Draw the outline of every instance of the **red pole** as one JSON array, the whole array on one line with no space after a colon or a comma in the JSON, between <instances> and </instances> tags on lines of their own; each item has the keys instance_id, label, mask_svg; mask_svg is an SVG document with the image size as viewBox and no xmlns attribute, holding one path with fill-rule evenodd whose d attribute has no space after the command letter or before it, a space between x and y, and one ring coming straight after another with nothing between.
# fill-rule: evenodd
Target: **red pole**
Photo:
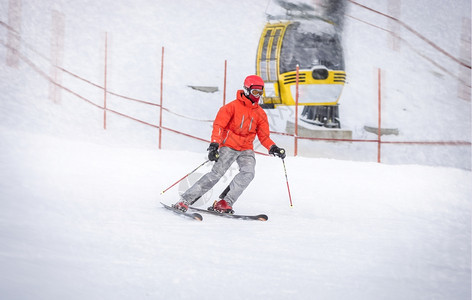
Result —
<instances>
[{"instance_id":1,"label":"red pole","mask_svg":"<svg viewBox=\"0 0 472 300\"><path fill-rule=\"evenodd\" d=\"M294 156L297 156L298 150L298 111L299 91L299 65L297 65L296 68L296 92L295 111L295 124L294 143Z\"/></svg>"},{"instance_id":2,"label":"red pole","mask_svg":"<svg viewBox=\"0 0 472 300\"><path fill-rule=\"evenodd\" d=\"M11 0L4 2L8 2L8 26L6 41L7 45L6 52L6 65L12 67L17 68L19 67L20 59L19 53L22 39L21 40L22 11L22 6L23 1ZM4 17L7 15L3 15Z\"/></svg>"},{"instance_id":3,"label":"red pole","mask_svg":"<svg viewBox=\"0 0 472 300\"><path fill-rule=\"evenodd\" d=\"M223 100L223 105L225 105L226 99L226 89L227 73L227 60L225 60L224 75L224 83Z\"/></svg>"},{"instance_id":4,"label":"red pole","mask_svg":"<svg viewBox=\"0 0 472 300\"><path fill-rule=\"evenodd\" d=\"M293 205L290 191L288 179L287 173L285 165L284 159L282 159L285 175L286 179L286 183L288 191L289 199L291 208L292 206L293 208Z\"/></svg>"},{"instance_id":5,"label":"red pole","mask_svg":"<svg viewBox=\"0 0 472 300\"><path fill-rule=\"evenodd\" d=\"M192 171L177 181L167 188L161 192L161 196L163 194L168 190L174 186L178 183L182 181L182 180L186 178L193 173L198 169L204 165L205 164L209 162L211 160L207 160L204 162Z\"/></svg>"},{"instance_id":6,"label":"red pole","mask_svg":"<svg viewBox=\"0 0 472 300\"><path fill-rule=\"evenodd\" d=\"M106 121L107 103L107 32L105 32L105 55L104 74L104 128L106 131Z\"/></svg>"},{"instance_id":7,"label":"red pole","mask_svg":"<svg viewBox=\"0 0 472 300\"><path fill-rule=\"evenodd\" d=\"M49 82L49 99L58 104L61 100L61 90L59 87L62 83L62 72L59 72L59 68L63 65L64 51L65 19L63 14L55 10L53 10L51 15L52 19L51 38L51 57L52 63L50 67L50 76L54 80Z\"/></svg>"},{"instance_id":8,"label":"red pole","mask_svg":"<svg viewBox=\"0 0 472 300\"><path fill-rule=\"evenodd\" d=\"M381 161L381 70L382 69L378 68L378 153L377 162L380 163Z\"/></svg>"},{"instance_id":9,"label":"red pole","mask_svg":"<svg viewBox=\"0 0 472 300\"><path fill-rule=\"evenodd\" d=\"M160 110L159 129L159 149L161 149L162 133L162 121L163 101L163 79L164 59L164 47L162 47L161 64L161 69L160 88Z\"/></svg>"}]
</instances>

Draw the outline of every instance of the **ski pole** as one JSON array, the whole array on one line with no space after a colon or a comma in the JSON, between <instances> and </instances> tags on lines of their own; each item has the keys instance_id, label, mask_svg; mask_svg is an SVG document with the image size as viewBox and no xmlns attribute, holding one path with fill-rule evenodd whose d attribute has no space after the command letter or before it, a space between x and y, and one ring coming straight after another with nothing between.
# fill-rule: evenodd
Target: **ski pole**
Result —
<instances>
[{"instance_id":1,"label":"ski pole","mask_svg":"<svg viewBox=\"0 0 472 300\"><path fill-rule=\"evenodd\" d=\"M211 160L207 160L204 162L192 171L180 179L169 187L163 191L162 190L161 195L181 181L196 171L201 167L210 161Z\"/></svg>"},{"instance_id":2,"label":"ski pole","mask_svg":"<svg viewBox=\"0 0 472 300\"><path fill-rule=\"evenodd\" d=\"M290 190L288 179L287 173L285 165L284 159L282 159L285 175L287 188L288 190L289 199L290 203L290 206L293 207L291 195Z\"/></svg>"}]
</instances>

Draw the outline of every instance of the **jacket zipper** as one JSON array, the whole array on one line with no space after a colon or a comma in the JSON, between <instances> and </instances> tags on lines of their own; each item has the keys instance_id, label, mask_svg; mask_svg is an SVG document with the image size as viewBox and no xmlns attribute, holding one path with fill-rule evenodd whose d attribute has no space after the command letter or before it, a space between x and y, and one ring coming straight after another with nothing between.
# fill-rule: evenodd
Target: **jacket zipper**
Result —
<instances>
[{"instance_id":1,"label":"jacket zipper","mask_svg":"<svg viewBox=\"0 0 472 300\"><path fill-rule=\"evenodd\" d=\"M249 128L249 132L251 130L253 121L253 119L252 117L250 123Z\"/></svg>"},{"instance_id":2,"label":"jacket zipper","mask_svg":"<svg viewBox=\"0 0 472 300\"><path fill-rule=\"evenodd\" d=\"M224 139L222 144L226 144L225 143L229 135L229 132L231 131L228 130L225 138Z\"/></svg>"},{"instance_id":3,"label":"jacket zipper","mask_svg":"<svg viewBox=\"0 0 472 300\"><path fill-rule=\"evenodd\" d=\"M244 121L245 116L243 114L242 119L240 126L240 129L242 129Z\"/></svg>"}]
</instances>

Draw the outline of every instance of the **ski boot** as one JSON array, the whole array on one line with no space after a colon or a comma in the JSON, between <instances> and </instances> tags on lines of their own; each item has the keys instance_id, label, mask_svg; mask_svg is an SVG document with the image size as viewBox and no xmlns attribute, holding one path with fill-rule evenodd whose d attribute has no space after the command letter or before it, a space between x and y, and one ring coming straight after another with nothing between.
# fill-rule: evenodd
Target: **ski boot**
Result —
<instances>
[{"instance_id":1,"label":"ski boot","mask_svg":"<svg viewBox=\"0 0 472 300\"><path fill-rule=\"evenodd\" d=\"M224 213L233 214L234 212L234 211L230 205L224 200L218 200L220 201L215 201L212 206L208 208L208 210L213 211L219 212L220 213Z\"/></svg>"},{"instance_id":2,"label":"ski boot","mask_svg":"<svg viewBox=\"0 0 472 300\"><path fill-rule=\"evenodd\" d=\"M186 212L188 210L189 204L186 200L182 200L178 202L173 205L172 206L172 207L181 211Z\"/></svg>"}]
</instances>

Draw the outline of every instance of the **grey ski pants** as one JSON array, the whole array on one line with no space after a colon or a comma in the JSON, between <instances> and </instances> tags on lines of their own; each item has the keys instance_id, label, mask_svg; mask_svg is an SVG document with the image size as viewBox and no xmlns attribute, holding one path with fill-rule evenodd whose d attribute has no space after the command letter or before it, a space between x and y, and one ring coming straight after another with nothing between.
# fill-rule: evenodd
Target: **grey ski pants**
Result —
<instances>
[{"instance_id":1,"label":"grey ski pants","mask_svg":"<svg viewBox=\"0 0 472 300\"><path fill-rule=\"evenodd\" d=\"M227 147L222 147L219 151L220 156L218 160L214 165L211 171L206 174L202 177L192 186L180 196L185 200L191 203L203 195L208 191L219 181L234 162L235 160L239 167L239 172L233 179L220 197L228 202L232 206L254 178L255 174L255 163L256 165L255 155L253 150L238 151Z\"/></svg>"}]
</instances>

